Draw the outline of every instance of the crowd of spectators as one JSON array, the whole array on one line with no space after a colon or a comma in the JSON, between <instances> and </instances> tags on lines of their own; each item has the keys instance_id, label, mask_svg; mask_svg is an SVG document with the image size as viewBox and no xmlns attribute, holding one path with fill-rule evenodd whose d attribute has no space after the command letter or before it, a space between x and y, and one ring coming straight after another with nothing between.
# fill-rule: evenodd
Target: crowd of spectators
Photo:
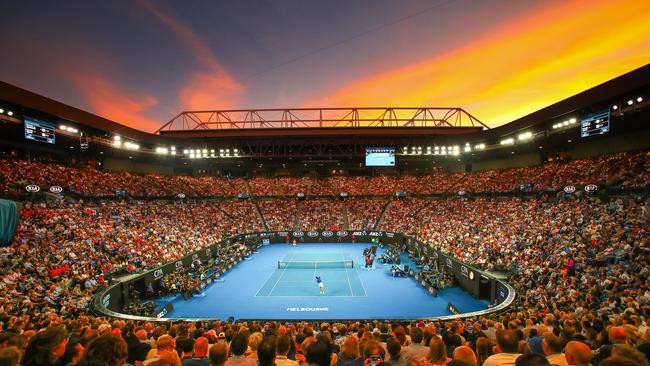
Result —
<instances>
[{"instance_id":1,"label":"crowd of spectators","mask_svg":"<svg viewBox=\"0 0 650 366\"><path fill-rule=\"evenodd\" d=\"M504 272L519 295L507 314L477 317L461 322L350 322L333 324L233 322L147 323L107 319L87 315L92 293L117 273L148 270L238 233L263 230L251 200L162 200L154 201L69 199L25 204L13 244L0 250L0 362L4 364L39 365L82 364L122 365L124 361L154 365L207 364L232 366L250 364L288 366L292 361L327 366L358 366L385 363L395 366L464 365L604 365L647 365L650 330L647 326L650 302L650 250L648 240L648 196L627 195L610 197L541 195L533 198L495 197L408 198L389 202L379 229L410 234L439 250L487 270ZM440 187L451 190L504 191L512 189L511 183L519 177L537 186L556 189L569 182L576 184L594 183L629 187L648 187L648 154L613 154L589 160L550 163L540 167L467 174L447 174L442 185L431 176L402 177L403 187L392 177L376 177L347 188L344 177L308 184L309 179L286 180L294 186L282 191L290 194L307 186L315 192L379 192ZM166 179L123 173L109 173L37 163L1 161L3 189L12 190L16 183L65 184L78 192L95 195L135 181L135 191L163 195L176 189ZM343 229L347 216L351 227L375 222L388 200L371 198L347 202L319 199L296 203L289 199L256 202L269 228L287 228L297 215L300 229ZM218 194L238 193L245 186L252 190L251 181L177 177L182 187L207 185ZM240 244L219 249L219 257L231 258L250 249ZM180 290L185 279L167 279ZM23 175L14 169L28 169Z\"/></svg>"},{"instance_id":2,"label":"crowd of spectators","mask_svg":"<svg viewBox=\"0 0 650 366\"><path fill-rule=\"evenodd\" d=\"M289 230L293 230L296 218L296 213L297 205L295 200L288 199L280 200L274 199L272 200L261 200L256 202L269 230L274 231Z\"/></svg>"},{"instance_id":3,"label":"crowd of spectators","mask_svg":"<svg viewBox=\"0 0 650 366\"><path fill-rule=\"evenodd\" d=\"M258 322L200 321L169 323L160 323L114 320L81 315L73 320L54 316L43 320L26 316L7 319L0 334L0 362L4 365L97 365L120 366L125 364L138 365L269 366L432 366L437 365L460 366L533 366L542 365L615 366L622 365L647 366L650 340L646 326L633 317L620 317L601 323L599 318L570 314L537 316L524 312L513 312L494 319L474 318L463 321L417 321L387 322L381 321L321 323L311 322Z\"/></svg>"},{"instance_id":4,"label":"crowd of spectators","mask_svg":"<svg viewBox=\"0 0 650 366\"><path fill-rule=\"evenodd\" d=\"M320 199L303 201L298 209L299 213L299 228L304 231L320 229L323 230L340 230L344 228L344 204L340 201Z\"/></svg>"},{"instance_id":5,"label":"crowd of spectators","mask_svg":"<svg viewBox=\"0 0 650 366\"><path fill-rule=\"evenodd\" d=\"M354 198L347 201L347 217L348 215L349 228L354 229L374 229L387 202L385 199L360 199Z\"/></svg>"},{"instance_id":6,"label":"crowd of spectators","mask_svg":"<svg viewBox=\"0 0 650 366\"><path fill-rule=\"evenodd\" d=\"M532 191L558 191L569 185L580 185L595 184L601 186L629 188L646 187L650 181L650 153L643 151L632 153L617 153L590 158L564 161L558 160L547 162L542 165L501 170L487 170L470 173L449 173L439 167L434 167L426 174L414 176L332 177L322 179L313 177L243 178L192 177L180 175L138 174L134 173L101 171L90 167L82 168L69 167L53 163L30 162L12 159L0 159L0 190L6 195L26 195L25 186L33 183L45 189L57 185L85 196L112 197L121 189L134 197L150 197L173 196L183 193L187 196L209 197L224 195L235 195L246 192L254 196L294 196L299 192L314 196L335 196L344 191L354 196L371 195L391 195L398 191L420 194L454 193L461 191L477 193L518 191L521 185L530 185Z\"/></svg>"}]
</instances>

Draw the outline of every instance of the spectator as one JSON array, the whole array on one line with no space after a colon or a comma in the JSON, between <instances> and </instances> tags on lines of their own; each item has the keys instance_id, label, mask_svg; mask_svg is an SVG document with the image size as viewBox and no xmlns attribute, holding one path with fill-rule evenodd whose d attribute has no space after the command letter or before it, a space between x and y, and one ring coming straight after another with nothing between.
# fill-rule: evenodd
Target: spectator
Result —
<instances>
[{"instance_id":1,"label":"spectator","mask_svg":"<svg viewBox=\"0 0 650 366\"><path fill-rule=\"evenodd\" d=\"M291 336L284 334L277 337L275 364L278 366L298 366L298 362L292 360L287 357L291 348L291 344L293 343ZM339 356L339 361L341 359Z\"/></svg>"},{"instance_id":2,"label":"spectator","mask_svg":"<svg viewBox=\"0 0 650 366\"><path fill-rule=\"evenodd\" d=\"M591 360L593 356L589 346L583 343L575 341L571 341L566 344L565 350L565 355L567 363L571 366L587 366L591 365Z\"/></svg>"},{"instance_id":3,"label":"spectator","mask_svg":"<svg viewBox=\"0 0 650 366\"><path fill-rule=\"evenodd\" d=\"M22 366L53 366L58 364L60 358L64 355L68 341L68 331L61 326L50 327L43 331L39 332L30 339L22 361Z\"/></svg>"},{"instance_id":4,"label":"spectator","mask_svg":"<svg viewBox=\"0 0 650 366\"><path fill-rule=\"evenodd\" d=\"M460 361L464 363L468 366L478 366L476 356L474 352L470 347L464 346L460 346L455 349L453 355L453 360Z\"/></svg>"},{"instance_id":5,"label":"spectator","mask_svg":"<svg viewBox=\"0 0 650 366\"><path fill-rule=\"evenodd\" d=\"M517 358L513 366L551 366L547 358L540 354L534 353L530 353L532 354L522 355ZM509 365L506 363L502 363L502 365Z\"/></svg>"},{"instance_id":6,"label":"spectator","mask_svg":"<svg viewBox=\"0 0 650 366\"><path fill-rule=\"evenodd\" d=\"M431 339L429 346L429 351L426 357L419 359L423 366L443 366L447 364L452 359L447 357L447 353L445 344L439 336L435 335Z\"/></svg>"},{"instance_id":7,"label":"spectator","mask_svg":"<svg viewBox=\"0 0 650 366\"><path fill-rule=\"evenodd\" d=\"M412 327L410 331L411 344L402 348L401 353L401 358L407 361L413 359L422 359L428 354L429 348L422 344L423 336L423 329L419 327Z\"/></svg>"},{"instance_id":8,"label":"spectator","mask_svg":"<svg viewBox=\"0 0 650 366\"><path fill-rule=\"evenodd\" d=\"M225 364L227 366L257 366L257 361L253 359L245 357L245 353L247 349L248 345L248 335L241 332L234 335L230 345L230 356L227 360Z\"/></svg>"},{"instance_id":9,"label":"spectator","mask_svg":"<svg viewBox=\"0 0 650 366\"><path fill-rule=\"evenodd\" d=\"M399 341L396 338L392 337L386 341L387 350L389 354L390 358L386 363L392 366L405 366L409 362L401 357L401 346Z\"/></svg>"},{"instance_id":10,"label":"spectator","mask_svg":"<svg viewBox=\"0 0 650 366\"><path fill-rule=\"evenodd\" d=\"M258 350L258 366L275 366L276 352L276 342L274 336L267 336L259 343Z\"/></svg>"},{"instance_id":11,"label":"spectator","mask_svg":"<svg viewBox=\"0 0 650 366\"><path fill-rule=\"evenodd\" d=\"M568 366L568 364L565 356L562 352L565 346L565 342L559 337L550 332L546 332L543 336L544 337L542 345L543 345L543 350L550 364L554 365L563 366Z\"/></svg>"},{"instance_id":12,"label":"spectator","mask_svg":"<svg viewBox=\"0 0 650 366\"><path fill-rule=\"evenodd\" d=\"M182 366L209 366L209 361L207 357L208 353L208 339L205 337L199 337L194 341L193 350L193 356L182 361Z\"/></svg>"},{"instance_id":13,"label":"spectator","mask_svg":"<svg viewBox=\"0 0 650 366\"><path fill-rule=\"evenodd\" d=\"M119 336L107 334L100 336L91 342L86 349L83 356L77 365L84 366L96 365L117 366L125 365L128 354L128 347L125 341Z\"/></svg>"},{"instance_id":14,"label":"spectator","mask_svg":"<svg viewBox=\"0 0 650 366\"><path fill-rule=\"evenodd\" d=\"M513 365L517 359L521 354L517 353L519 339L515 332L511 330L499 330L496 335L497 339L496 351L495 354L487 358L482 366L494 366ZM525 358L527 361L529 358Z\"/></svg>"},{"instance_id":15,"label":"spectator","mask_svg":"<svg viewBox=\"0 0 650 366\"><path fill-rule=\"evenodd\" d=\"M210 347L209 356L210 366L224 366L228 358L228 344L224 342L218 342Z\"/></svg>"}]
</instances>

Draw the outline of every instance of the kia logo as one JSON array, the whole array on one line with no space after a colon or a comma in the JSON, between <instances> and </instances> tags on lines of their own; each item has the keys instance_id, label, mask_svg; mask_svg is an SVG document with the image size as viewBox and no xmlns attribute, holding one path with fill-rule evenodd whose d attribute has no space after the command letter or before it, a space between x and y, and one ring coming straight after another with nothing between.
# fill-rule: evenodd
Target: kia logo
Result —
<instances>
[{"instance_id":1,"label":"kia logo","mask_svg":"<svg viewBox=\"0 0 650 366\"><path fill-rule=\"evenodd\" d=\"M186 197L187 196L183 193L180 193L176 196L181 199L182 199Z\"/></svg>"},{"instance_id":2,"label":"kia logo","mask_svg":"<svg viewBox=\"0 0 650 366\"><path fill-rule=\"evenodd\" d=\"M158 269L154 271L154 278L157 279L163 276L163 274L164 274L162 269Z\"/></svg>"},{"instance_id":3,"label":"kia logo","mask_svg":"<svg viewBox=\"0 0 650 366\"><path fill-rule=\"evenodd\" d=\"M333 236L333 232L331 231L323 231L322 234L324 237L329 237Z\"/></svg>"},{"instance_id":4,"label":"kia logo","mask_svg":"<svg viewBox=\"0 0 650 366\"><path fill-rule=\"evenodd\" d=\"M61 193L63 190L63 188L59 186L51 186L49 190L50 190L51 193Z\"/></svg>"},{"instance_id":5,"label":"kia logo","mask_svg":"<svg viewBox=\"0 0 650 366\"><path fill-rule=\"evenodd\" d=\"M31 193L35 193L40 191L40 187L37 185L30 184L25 187L26 191L30 192Z\"/></svg>"},{"instance_id":6,"label":"kia logo","mask_svg":"<svg viewBox=\"0 0 650 366\"><path fill-rule=\"evenodd\" d=\"M198 258L198 254L194 254L192 257L192 260L196 260Z\"/></svg>"},{"instance_id":7,"label":"kia logo","mask_svg":"<svg viewBox=\"0 0 650 366\"><path fill-rule=\"evenodd\" d=\"M305 234L301 231L296 231L298 232L293 232L293 236L296 237L301 237Z\"/></svg>"},{"instance_id":8,"label":"kia logo","mask_svg":"<svg viewBox=\"0 0 650 366\"><path fill-rule=\"evenodd\" d=\"M571 185L564 187L564 192L568 194L574 193L576 191L576 187Z\"/></svg>"},{"instance_id":9,"label":"kia logo","mask_svg":"<svg viewBox=\"0 0 650 366\"><path fill-rule=\"evenodd\" d=\"M449 258L447 258L446 261L447 266L451 268L452 266L452 260Z\"/></svg>"},{"instance_id":10,"label":"kia logo","mask_svg":"<svg viewBox=\"0 0 650 366\"><path fill-rule=\"evenodd\" d=\"M178 261L175 263L175 267L178 268L184 267L183 266L183 265L182 261Z\"/></svg>"},{"instance_id":11,"label":"kia logo","mask_svg":"<svg viewBox=\"0 0 650 366\"><path fill-rule=\"evenodd\" d=\"M337 234L337 236L342 237L344 237L348 235L348 232L346 231L338 231Z\"/></svg>"},{"instance_id":12,"label":"kia logo","mask_svg":"<svg viewBox=\"0 0 650 366\"><path fill-rule=\"evenodd\" d=\"M310 231L306 234L310 237L314 237L318 236L318 232L316 231Z\"/></svg>"},{"instance_id":13,"label":"kia logo","mask_svg":"<svg viewBox=\"0 0 650 366\"><path fill-rule=\"evenodd\" d=\"M585 191L589 193L593 193L593 192L597 191L598 187L594 184L590 184L584 187Z\"/></svg>"}]
</instances>

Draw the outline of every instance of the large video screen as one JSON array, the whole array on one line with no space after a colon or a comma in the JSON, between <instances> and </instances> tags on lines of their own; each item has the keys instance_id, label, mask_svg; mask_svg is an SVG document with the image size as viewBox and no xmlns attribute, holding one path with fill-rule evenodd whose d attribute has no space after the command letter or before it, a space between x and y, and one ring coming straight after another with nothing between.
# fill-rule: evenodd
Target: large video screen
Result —
<instances>
[{"instance_id":1,"label":"large video screen","mask_svg":"<svg viewBox=\"0 0 650 366\"><path fill-rule=\"evenodd\" d=\"M395 167L395 148L387 147L366 147L366 167Z\"/></svg>"},{"instance_id":2,"label":"large video screen","mask_svg":"<svg viewBox=\"0 0 650 366\"><path fill-rule=\"evenodd\" d=\"M25 116L24 118L25 138L30 140L47 143L54 144L55 142L55 127L53 123L36 118L32 117Z\"/></svg>"},{"instance_id":3,"label":"large video screen","mask_svg":"<svg viewBox=\"0 0 650 366\"><path fill-rule=\"evenodd\" d=\"M581 137L586 137L603 134L609 132L610 126L610 109L606 109L581 117Z\"/></svg>"}]
</instances>

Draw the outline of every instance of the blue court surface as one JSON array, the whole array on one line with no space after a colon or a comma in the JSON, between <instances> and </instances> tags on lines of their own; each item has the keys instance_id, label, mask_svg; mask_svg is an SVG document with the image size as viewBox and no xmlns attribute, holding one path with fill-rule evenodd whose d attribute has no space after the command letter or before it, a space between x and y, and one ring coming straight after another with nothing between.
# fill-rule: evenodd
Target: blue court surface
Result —
<instances>
[{"instance_id":1,"label":"blue court surface","mask_svg":"<svg viewBox=\"0 0 650 366\"><path fill-rule=\"evenodd\" d=\"M376 262L370 272L363 267L362 249L369 244L348 244L301 244L294 248L288 244L276 244L264 246L256 253L233 268L218 280L207 287L204 294L185 300L179 296L169 299L161 299L156 302L161 305L171 302L175 309L166 314L165 318L216 318L225 319L231 316L237 319L396 319L421 318L449 315L446 304L451 301L461 312L470 312L485 309L488 305L487 301L475 299L459 288L451 287L447 288L434 298L412 278L395 278L390 275L390 266ZM321 294L315 279L316 274L322 277L326 293ZM353 261L354 266L344 265L344 261ZM407 264L413 264L404 256ZM284 261L279 269L278 261Z\"/></svg>"}]
</instances>

